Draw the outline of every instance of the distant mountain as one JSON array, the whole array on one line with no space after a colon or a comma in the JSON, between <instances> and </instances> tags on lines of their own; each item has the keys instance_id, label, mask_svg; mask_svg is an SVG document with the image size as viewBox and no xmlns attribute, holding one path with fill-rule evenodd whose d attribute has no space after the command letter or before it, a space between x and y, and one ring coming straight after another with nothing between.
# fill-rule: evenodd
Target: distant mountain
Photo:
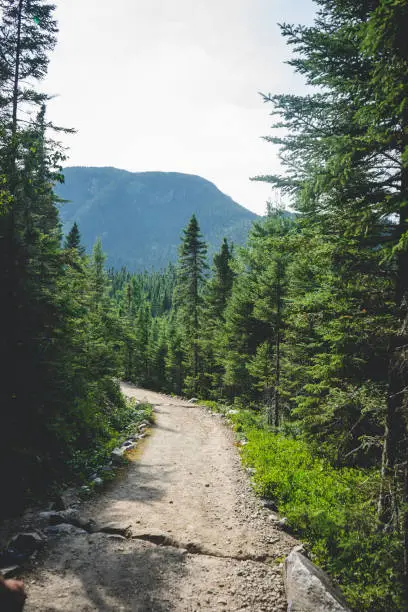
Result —
<instances>
[{"instance_id":1,"label":"distant mountain","mask_svg":"<svg viewBox=\"0 0 408 612\"><path fill-rule=\"evenodd\" d=\"M198 176L169 172L152 172L134 173L109 167L102 168L90 167L69 167L64 169L65 183L57 187L57 194L68 202L61 205L60 212L64 232L68 232L74 221L78 223L84 245L89 252L98 235L101 239L104 250L108 256L108 265L118 268L124 265L130 270L159 269L176 260L182 231L194 212L197 217L204 237L212 253L218 248L224 236L236 244L243 244L253 221L258 217L221 192L214 184Z\"/></svg>"}]
</instances>

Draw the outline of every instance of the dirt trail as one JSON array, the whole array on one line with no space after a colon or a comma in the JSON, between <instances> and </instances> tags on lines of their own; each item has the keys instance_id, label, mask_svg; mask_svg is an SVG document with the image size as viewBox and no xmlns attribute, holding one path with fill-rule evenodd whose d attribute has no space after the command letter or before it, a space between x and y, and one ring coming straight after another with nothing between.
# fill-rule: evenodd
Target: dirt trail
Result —
<instances>
[{"instance_id":1,"label":"dirt trail","mask_svg":"<svg viewBox=\"0 0 408 612\"><path fill-rule=\"evenodd\" d=\"M38 570L26 577L28 592L27 612L66 611L134 611L147 612L228 610L269 611L282 611L286 609L282 579L281 560L297 542L286 534L274 528L266 510L262 509L251 491L246 473L242 470L232 431L222 423L220 418L200 407L155 393L123 385L123 391L130 396L149 401L155 406L156 424L149 438L143 442L138 459L98 498L83 505L81 514L101 522L117 521L131 526L132 538L126 539L101 533L73 532L50 541Z\"/></svg>"}]
</instances>

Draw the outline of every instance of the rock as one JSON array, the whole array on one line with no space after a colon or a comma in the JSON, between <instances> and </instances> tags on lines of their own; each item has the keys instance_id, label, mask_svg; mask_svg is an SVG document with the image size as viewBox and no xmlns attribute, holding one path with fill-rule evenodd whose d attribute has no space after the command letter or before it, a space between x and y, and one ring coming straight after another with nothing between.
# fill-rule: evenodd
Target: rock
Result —
<instances>
[{"instance_id":1,"label":"rock","mask_svg":"<svg viewBox=\"0 0 408 612\"><path fill-rule=\"evenodd\" d=\"M20 568L18 565L11 565L13 566L5 567L1 567L0 572L4 579L15 577L18 572Z\"/></svg>"},{"instance_id":2,"label":"rock","mask_svg":"<svg viewBox=\"0 0 408 612\"><path fill-rule=\"evenodd\" d=\"M95 533L98 529L98 527L96 523L93 519L85 519L81 517L77 517L68 522L75 527L76 527L86 531L90 533Z\"/></svg>"},{"instance_id":3,"label":"rock","mask_svg":"<svg viewBox=\"0 0 408 612\"><path fill-rule=\"evenodd\" d=\"M112 471L113 469L112 465L105 465L107 466L103 466L101 469L102 472L106 472L107 473Z\"/></svg>"},{"instance_id":4,"label":"rock","mask_svg":"<svg viewBox=\"0 0 408 612\"><path fill-rule=\"evenodd\" d=\"M137 532L132 535L132 539L137 539L147 541L158 546L169 545L173 545L173 540L169 537L167 533L154 529L154 530L145 531L141 532Z\"/></svg>"},{"instance_id":5,"label":"rock","mask_svg":"<svg viewBox=\"0 0 408 612\"><path fill-rule=\"evenodd\" d=\"M111 534L116 535L120 535L126 538L130 538L132 535L131 524L125 524L114 522L104 524L98 527L99 532Z\"/></svg>"},{"instance_id":6,"label":"rock","mask_svg":"<svg viewBox=\"0 0 408 612\"><path fill-rule=\"evenodd\" d=\"M188 403L194 404L198 402L198 398L192 397L194 398L190 398L188 401Z\"/></svg>"},{"instance_id":7,"label":"rock","mask_svg":"<svg viewBox=\"0 0 408 612\"><path fill-rule=\"evenodd\" d=\"M146 424L142 422L138 427L138 431L140 432L144 431L147 427L147 425Z\"/></svg>"},{"instance_id":8,"label":"rock","mask_svg":"<svg viewBox=\"0 0 408 612\"><path fill-rule=\"evenodd\" d=\"M120 447L122 448L115 448L111 453L111 458L114 464L118 465L122 464L125 460L124 455L126 448Z\"/></svg>"},{"instance_id":9,"label":"rock","mask_svg":"<svg viewBox=\"0 0 408 612\"><path fill-rule=\"evenodd\" d=\"M63 491L56 497L55 504L55 510L65 510L80 503L79 502L78 490L72 487Z\"/></svg>"},{"instance_id":10,"label":"rock","mask_svg":"<svg viewBox=\"0 0 408 612\"><path fill-rule=\"evenodd\" d=\"M299 552L292 551L285 561L284 572L285 585L288 604L288 612L350 612L341 592L331 582L327 575Z\"/></svg>"},{"instance_id":11,"label":"rock","mask_svg":"<svg viewBox=\"0 0 408 612\"><path fill-rule=\"evenodd\" d=\"M306 550L303 544L301 544L294 547L291 552L296 552L301 554L307 557Z\"/></svg>"},{"instance_id":12,"label":"rock","mask_svg":"<svg viewBox=\"0 0 408 612\"><path fill-rule=\"evenodd\" d=\"M277 525L279 527L283 529L288 528L288 519L285 517L281 518L283 519L278 520Z\"/></svg>"},{"instance_id":13,"label":"rock","mask_svg":"<svg viewBox=\"0 0 408 612\"><path fill-rule=\"evenodd\" d=\"M103 479L99 477L97 477L92 480L92 483L97 486L102 486L104 483Z\"/></svg>"},{"instance_id":14,"label":"rock","mask_svg":"<svg viewBox=\"0 0 408 612\"><path fill-rule=\"evenodd\" d=\"M23 533L19 533L11 539L9 543L8 548L27 556L31 556L35 551L40 549L43 545L45 541L43 536L36 532L27 532Z\"/></svg>"},{"instance_id":15,"label":"rock","mask_svg":"<svg viewBox=\"0 0 408 612\"><path fill-rule=\"evenodd\" d=\"M275 502L273 500L265 498L261 498L261 502L264 508L271 509L269 510L277 511L278 509Z\"/></svg>"},{"instance_id":16,"label":"rock","mask_svg":"<svg viewBox=\"0 0 408 612\"><path fill-rule=\"evenodd\" d=\"M40 523L43 524L56 524L59 522L64 522L60 520L60 514L59 512L51 511L43 511L39 513L38 518L40 519Z\"/></svg>"},{"instance_id":17,"label":"rock","mask_svg":"<svg viewBox=\"0 0 408 612\"><path fill-rule=\"evenodd\" d=\"M48 535L52 536L69 535L75 535L84 534L88 533L84 530L71 524L63 523L58 525L50 526L44 529L44 532Z\"/></svg>"},{"instance_id":18,"label":"rock","mask_svg":"<svg viewBox=\"0 0 408 612\"><path fill-rule=\"evenodd\" d=\"M67 510L57 512L53 511L41 512L39 515L40 519L50 525L57 525L63 523L69 523L79 518L79 514L77 510L72 508L68 508Z\"/></svg>"},{"instance_id":19,"label":"rock","mask_svg":"<svg viewBox=\"0 0 408 612\"><path fill-rule=\"evenodd\" d=\"M127 442L123 444L121 448L125 449L123 450L125 451L129 451L134 449L138 445L134 442Z\"/></svg>"},{"instance_id":20,"label":"rock","mask_svg":"<svg viewBox=\"0 0 408 612\"><path fill-rule=\"evenodd\" d=\"M270 513L268 517L269 519L270 520L274 522L279 522L280 520L278 515L274 513Z\"/></svg>"}]
</instances>

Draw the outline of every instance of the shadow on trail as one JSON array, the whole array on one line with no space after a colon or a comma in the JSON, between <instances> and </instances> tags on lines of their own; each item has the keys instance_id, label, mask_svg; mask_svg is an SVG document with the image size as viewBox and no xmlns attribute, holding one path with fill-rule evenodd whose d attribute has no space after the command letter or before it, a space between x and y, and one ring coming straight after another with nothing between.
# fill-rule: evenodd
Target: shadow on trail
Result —
<instances>
[{"instance_id":1,"label":"shadow on trail","mask_svg":"<svg viewBox=\"0 0 408 612\"><path fill-rule=\"evenodd\" d=\"M136 460L129 465L124 466L122 473L107 486L102 496L97 503L99 511L103 513L105 509L112 508L112 503L124 501L131 502L139 502L148 505L163 498L166 490L166 485L169 481L169 477L175 470L174 465L164 464L157 466L152 466ZM87 514L91 514L93 510L88 505Z\"/></svg>"},{"instance_id":2,"label":"shadow on trail","mask_svg":"<svg viewBox=\"0 0 408 612\"><path fill-rule=\"evenodd\" d=\"M181 582L185 574L184 555L178 550L154 546L149 543L130 540L124 542L109 538L104 534L95 534L90 537L85 536L63 537L49 551L45 565L44 587L52 588L55 596L45 603L40 600L42 585L30 588L27 604L27 612L68 611L133 612L168 612L176 609L172 602L179 600L177 587Z\"/></svg>"},{"instance_id":3,"label":"shadow on trail","mask_svg":"<svg viewBox=\"0 0 408 612\"><path fill-rule=\"evenodd\" d=\"M133 542L129 543L130 549L119 553L114 553L110 548L108 540L102 552L97 546L98 558L101 552L104 556L103 568L99 567L97 558L89 581L83 582L88 598L94 603L97 610L109 612L115 612L121 610L165 612L174 609L166 595L169 588L169 582L177 584L184 574L184 561L181 555L168 550L150 545L143 547L138 543Z\"/></svg>"}]
</instances>

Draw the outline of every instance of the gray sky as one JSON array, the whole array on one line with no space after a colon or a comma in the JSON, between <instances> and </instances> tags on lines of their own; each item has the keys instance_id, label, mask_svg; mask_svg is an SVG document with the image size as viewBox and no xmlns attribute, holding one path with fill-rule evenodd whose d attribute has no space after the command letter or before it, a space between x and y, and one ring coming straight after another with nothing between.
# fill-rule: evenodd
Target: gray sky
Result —
<instances>
[{"instance_id":1,"label":"gray sky","mask_svg":"<svg viewBox=\"0 0 408 612\"><path fill-rule=\"evenodd\" d=\"M47 92L58 95L49 105L49 117L61 125L76 128L78 133L63 140L70 148L69 165L112 166L134 171L154 170L175 171L197 174L212 181L224 192L246 207L262 214L271 191L268 185L250 182L249 176L272 172L279 167L274 146L262 141L261 136L270 133L269 107L263 103L257 92L286 93L302 90L302 82L284 62L290 55L277 27L276 22L311 23L315 7L310 0L56 0L60 32L58 45L52 57L46 84Z\"/></svg>"}]
</instances>

